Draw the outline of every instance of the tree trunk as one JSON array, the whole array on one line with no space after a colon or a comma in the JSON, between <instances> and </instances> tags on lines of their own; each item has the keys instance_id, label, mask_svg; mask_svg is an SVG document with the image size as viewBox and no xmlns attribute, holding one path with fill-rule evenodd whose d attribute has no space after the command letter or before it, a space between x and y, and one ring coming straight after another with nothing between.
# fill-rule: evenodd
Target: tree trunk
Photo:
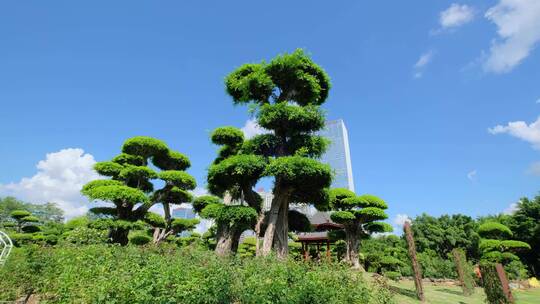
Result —
<instances>
[{"instance_id":1,"label":"tree trunk","mask_svg":"<svg viewBox=\"0 0 540 304\"><path fill-rule=\"evenodd\" d=\"M229 227L227 224L218 224L218 229L216 237L217 242L216 246L215 251L217 255L222 257L229 256L236 253L239 246L239 242L241 235L243 231Z\"/></svg>"},{"instance_id":2,"label":"tree trunk","mask_svg":"<svg viewBox=\"0 0 540 304\"><path fill-rule=\"evenodd\" d=\"M167 203L163 203L164 212L164 216L166 223L166 227L168 231L171 227L172 219L170 209L170 205Z\"/></svg>"},{"instance_id":3,"label":"tree trunk","mask_svg":"<svg viewBox=\"0 0 540 304\"><path fill-rule=\"evenodd\" d=\"M268 223L267 228L265 232L262 251L262 256L268 256L271 252L272 248L274 245L277 229L279 214L281 208L285 206L288 208L288 201L291 190L287 189L280 185L279 181L276 181L276 185L274 189L274 196L268 216ZM279 240L280 247L283 243L283 240ZM283 227L280 227L280 233L283 233ZM279 255L285 251L279 250L282 252L277 254ZM282 218L279 224L281 225L283 218ZM284 236L281 234L279 235L282 237ZM287 211L284 212L287 214Z\"/></svg>"},{"instance_id":4,"label":"tree trunk","mask_svg":"<svg viewBox=\"0 0 540 304\"><path fill-rule=\"evenodd\" d=\"M288 200L283 200L282 204L279 210L274 239L274 248L279 259L286 259L288 255L288 206Z\"/></svg>"},{"instance_id":5,"label":"tree trunk","mask_svg":"<svg viewBox=\"0 0 540 304\"><path fill-rule=\"evenodd\" d=\"M111 242L111 243L115 243L119 244L123 246L127 245L129 241L128 239L129 229L114 227L115 228L110 228L109 233L109 238Z\"/></svg>"},{"instance_id":6,"label":"tree trunk","mask_svg":"<svg viewBox=\"0 0 540 304\"><path fill-rule=\"evenodd\" d=\"M404 231L406 236L406 240L408 245L408 251L412 266L414 274L414 279L418 298L421 302L425 301L424 291L423 290L422 277L421 270L417 258L415 245L413 235L410 224L407 220L404 225Z\"/></svg>"},{"instance_id":7,"label":"tree trunk","mask_svg":"<svg viewBox=\"0 0 540 304\"><path fill-rule=\"evenodd\" d=\"M260 234L261 226L264 220L265 216L263 212L261 211L258 217L257 222L255 226L255 233L256 245L255 243L256 249L256 255L257 257L261 255L260 240Z\"/></svg>"},{"instance_id":8,"label":"tree trunk","mask_svg":"<svg viewBox=\"0 0 540 304\"><path fill-rule=\"evenodd\" d=\"M352 268L357 270L364 271L364 269L361 265L359 261L360 237L361 228L359 224L355 224L353 225L349 225L345 226L347 250L346 261L351 264Z\"/></svg>"}]
</instances>

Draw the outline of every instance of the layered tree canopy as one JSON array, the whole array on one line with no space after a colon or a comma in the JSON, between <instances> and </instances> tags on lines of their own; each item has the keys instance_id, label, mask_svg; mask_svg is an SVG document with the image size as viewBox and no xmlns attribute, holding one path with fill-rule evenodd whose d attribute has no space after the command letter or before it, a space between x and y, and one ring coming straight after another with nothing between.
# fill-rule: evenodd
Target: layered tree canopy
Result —
<instances>
[{"instance_id":1,"label":"layered tree canopy","mask_svg":"<svg viewBox=\"0 0 540 304\"><path fill-rule=\"evenodd\" d=\"M324 127L325 116L320 107L327 99L331 85L328 75L302 50L297 50L292 53L277 56L269 62L253 63L243 65L227 76L225 82L226 90L236 104L252 104L257 123L269 131L244 142L241 148L243 154L255 155L268 158L268 163L261 174L274 178L274 197L268 219L268 228L265 233L263 252L266 256L274 245L279 256L283 258L288 252L287 243L289 204L294 202L312 204L321 209L327 208L328 197L327 190L331 183L332 173L330 167L322 164L313 159L322 155L328 143L326 139L314 134ZM219 143L224 145L219 155L226 155L237 146L240 140L231 141L231 135ZM220 139L225 137L220 133L214 135Z\"/></svg>"},{"instance_id":2,"label":"layered tree canopy","mask_svg":"<svg viewBox=\"0 0 540 304\"><path fill-rule=\"evenodd\" d=\"M143 220L149 208L159 202L163 205L165 212L165 220L164 231L160 235L165 238L167 232L174 231L173 223L170 211L170 204L180 204L192 201L192 195L188 192L196 187L195 179L184 171L190 166L189 160L185 155L170 149L163 141L150 137L140 136L131 138L125 141L122 147L122 153L115 157L111 161L97 162L93 168L101 175L110 178L108 179L91 181L83 187L82 193L92 200L110 202L113 207L98 207L91 209L94 213L109 216L114 220L110 236L113 241L123 244L127 243L127 234L130 228L130 224L139 220ZM161 180L164 185L161 189L154 190L154 180Z\"/></svg>"},{"instance_id":3,"label":"layered tree canopy","mask_svg":"<svg viewBox=\"0 0 540 304\"><path fill-rule=\"evenodd\" d=\"M500 223L491 221L492 222L486 222L478 227L478 233L482 238L479 244L479 250L481 253L483 260L502 263L506 264L512 261L519 261L519 258L514 254L517 252L531 249L530 245L522 241L508 240L513 235L510 229L506 226Z\"/></svg>"}]
</instances>

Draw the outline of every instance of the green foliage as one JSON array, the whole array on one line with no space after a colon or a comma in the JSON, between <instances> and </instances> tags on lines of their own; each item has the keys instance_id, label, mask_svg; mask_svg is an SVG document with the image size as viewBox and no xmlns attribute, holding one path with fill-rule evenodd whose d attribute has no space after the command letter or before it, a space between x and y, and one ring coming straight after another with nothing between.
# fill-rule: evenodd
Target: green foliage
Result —
<instances>
[{"instance_id":1,"label":"green foliage","mask_svg":"<svg viewBox=\"0 0 540 304\"><path fill-rule=\"evenodd\" d=\"M384 271L384 276L391 280L398 281L400 280L402 276L401 273L392 271L386 271L385 273Z\"/></svg>"},{"instance_id":2,"label":"green foliage","mask_svg":"<svg viewBox=\"0 0 540 304\"><path fill-rule=\"evenodd\" d=\"M506 226L500 223L496 222L486 222L478 227L478 233L481 237L489 239L505 239L511 237L513 235L510 229Z\"/></svg>"},{"instance_id":3,"label":"green foliage","mask_svg":"<svg viewBox=\"0 0 540 304\"><path fill-rule=\"evenodd\" d=\"M153 164L157 167L163 170L185 170L191 166L189 158L180 152L169 150L167 153L155 155L152 159Z\"/></svg>"},{"instance_id":4,"label":"green foliage","mask_svg":"<svg viewBox=\"0 0 540 304\"><path fill-rule=\"evenodd\" d=\"M317 106L307 105L309 106L298 107L297 105L285 103L278 103L274 104L265 104L261 106L257 116L259 125L263 128L276 131L276 134L310 133L324 128L325 118L321 109Z\"/></svg>"},{"instance_id":5,"label":"green foliage","mask_svg":"<svg viewBox=\"0 0 540 304\"><path fill-rule=\"evenodd\" d=\"M464 250L459 248L455 248L452 252L452 256L454 263L456 267L456 271L460 280L464 295L467 296L474 294L475 283L473 270L471 266L467 261L466 256ZM459 271L461 271L461 278L459 275Z\"/></svg>"},{"instance_id":6,"label":"green foliage","mask_svg":"<svg viewBox=\"0 0 540 304\"><path fill-rule=\"evenodd\" d=\"M31 215L31 213L25 210L15 210L10 213L10 215L11 217L18 221L20 221L24 218Z\"/></svg>"},{"instance_id":7,"label":"green foliage","mask_svg":"<svg viewBox=\"0 0 540 304\"><path fill-rule=\"evenodd\" d=\"M334 188L329 191L329 205L331 209L336 210L347 210L352 209L354 201L352 199L356 199L356 194L348 189L344 188Z\"/></svg>"},{"instance_id":8,"label":"green foliage","mask_svg":"<svg viewBox=\"0 0 540 304\"><path fill-rule=\"evenodd\" d=\"M331 85L327 74L301 50L277 56L268 63L245 64L227 76L225 80L226 90L236 104L251 104L259 125L270 132L243 142L239 154L253 154L269 158L270 162L261 174L275 179L274 192L276 196L275 202L284 201L286 207L291 203L300 203L313 204L319 209L327 209L328 194L326 190L331 183L332 175L330 167L310 158L321 156L329 142L313 134L324 127L325 115L319 107L326 100ZM221 196L226 190L235 197L230 185L233 183L214 182L215 174L212 167L209 173L209 189L211 193ZM223 160L235 154L231 146L225 145L220 152L214 164L220 164ZM266 240L274 239L276 233L282 234L277 239L286 239L286 230L278 227L272 236L265 236ZM256 176L250 184L238 185L242 192L249 192L260 176ZM286 254L287 242L280 242L275 247L280 254ZM278 222L278 226L288 222L288 212L280 212L282 218ZM219 144L229 143L214 136ZM248 204L256 210L260 209L248 200ZM223 174L222 180L226 181L227 174ZM275 204L272 209L279 209Z\"/></svg>"},{"instance_id":9,"label":"green foliage","mask_svg":"<svg viewBox=\"0 0 540 304\"><path fill-rule=\"evenodd\" d=\"M365 223L374 221L383 220L388 218L387 214L382 209L374 207L366 207L368 208L363 208L359 210L354 210L354 213L356 217L361 219Z\"/></svg>"},{"instance_id":10,"label":"green foliage","mask_svg":"<svg viewBox=\"0 0 540 304\"><path fill-rule=\"evenodd\" d=\"M169 150L166 144L162 141L151 137L142 136L138 136L129 139L125 141L122 147L122 152L126 154L135 155L145 159L159 155L167 154Z\"/></svg>"},{"instance_id":11,"label":"green foliage","mask_svg":"<svg viewBox=\"0 0 540 304\"><path fill-rule=\"evenodd\" d=\"M111 179L92 181L83 186L81 193L93 200L99 200L111 203L113 207L94 207L90 211L103 219L109 220L100 222L109 226L111 241L125 245L128 241L128 234L134 222L143 220L149 208L158 203L162 204L165 210L170 210L170 204L179 204L192 201L192 197L188 190L193 190L196 186L195 179L184 171L190 164L186 156L176 151L170 150L163 141L150 137L140 136L131 138L125 141L122 147L122 153L109 161L97 163L95 167L96 171L102 175L110 177ZM166 212L165 224L163 228L170 232L173 228L170 213ZM154 191L154 183L151 181L158 178L165 183L163 188ZM154 167L148 165L151 160ZM156 172L156 168L162 170Z\"/></svg>"},{"instance_id":12,"label":"green foliage","mask_svg":"<svg viewBox=\"0 0 540 304\"><path fill-rule=\"evenodd\" d=\"M83 226L78 226L73 229L69 231L65 232L63 236L66 242L77 245L84 245L105 243L107 240L107 234L106 230L101 230L87 227Z\"/></svg>"},{"instance_id":13,"label":"green foliage","mask_svg":"<svg viewBox=\"0 0 540 304\"><path fill-rule=\"evenodd\" d=\"M195 212L200 213L207 205L212 204L219 204L221 203L221 199L215 196L209 195L204 195L202 196L196 197L192 203Z\"/></svg>"},{"instance_id":14,"label":"green foliage","mask_svg":"<svg viewBox=\"0 0 540 304\"><path fill-rule=\"evenodd\" d=\"M96 200L111 201L116 203L125 202L129 204L134 205L138 203L144 203L148 202L148 198L141 190L121 185L112 185L106 186L92 187L88 189L83 189L82 193L87 196L92 200Z\"/></svg>"},{"instance_id":15,"label":"green foliage","mask_svg":"<svg viewBox=\"0 0 540 304\"><path fill-rule=\"evenodd\" d=\"M32 233L39 232L41 230L39 226L31 225L27 225L21 228L24 233Z\"/></svg>"},{"instance_id":16,"label":"green foliage","mask_svg":"<svg viewBox=\"0 0 540 304\"><path fill-rule=\"evenodd\" d=\"M383 222L372 222L364 224L364 228L370 233L386 233L393 232L393 226L387 223Z\"/></svg>"},{"instance_id":17,"label":"green foliage","mask_svg":"<svg viewBox=\"0 0 540 304\"><path fill-rule=\"evenodd\" d=\"M435 251L442 259L446 259L454 248L464 248L468 260L478 260L478 248L479 236L476 231L478 226L477 222L471 217L459 214L451 215L445 215L438 217L434 217L426 214L422 214L413 219L411 227L413 231L418 252L422 252L428 249Z\"/></svg>"},{"instance_id":18,"label":"green foliage","mask_svg":"<svg viewBox=\"0 0 540 304\"><path fill-rule=\"evenodd\" d=\"M177 233L194 229L199 222L200 222L199 219L189 219L177 218L173 220L171 225L173 230Z\"/></svg>"},{"instance_id":19,"label":"green foliage","mask_svg":"<svg viewBox=\"0 0 540 304\"><path fill-rule=\"evenodd\" d=\"M244 206L236 205L210 204L204 208L201 212L201 217L212 219L219 223L225 223L231 227L240 225L245 227L244 229L251 227L257 219L257 212L253 208Z\"/></svg>"},{"instance_id":20,"label":"green foliage","mask_svg":"<svg viewBox=\"0 0 540 304\"><path fill-rule=\"evenodd\" d=\"M453 261L448 256L444 259L439 256L438 253L430 249L426 249L426 250L417 254L418 261L421 267L422 271L422 276L430 278L450 278L454 279L457 278L457 273Z\"/></svg>"},{"instance_id":21,"label":"green foliage","mask_svg":"<svg viewBox=\"0 0 540 304\"><path fill-rule=\"evenodd\" d=\"M492 303L509 304L511 303L507 298L503 291L503 288L498 276L495 265L494 263L481 263L480 268L482 275L483 285L487 300L488 303Z\"/></svg>"},{"instance_id":22,"label":"green foliage","mask_svg":"<svg viewBox=\"0 0 540 304\"><path fill-rule=\"evenodd\" d=\"M152 238L146 234L147 233L141 231L137 231L129 235L129 240L130 244L132 244L140 246L145 245L151 242L152 240Z\"/></svg>"},{"instance_id":23,"label":"green foliage","mask_svg":"<svg viewBox=\"0 0 540 304\"><path fill-rule=\"evenodd\" d=\"M145 216L144 221L150 225L151 227L158 228L165 228L167 224L164 218L160 215L156 213L152 212L147 212L147 214Z\"/></svg>"},{"instance_id":24,"label":"green foliage","mask_svg":"<svg viewBox=\"0 0 540 304\"><path fill-rule=\"evenodd\" d=\"M90 222L90 219L86 216L78 216L80 217L75 217L71 219L66 222L64 227L69 230L72 230L79 227L87 227Z\"/></svg>"},{"instance_id":25,"label":"green foliage","mask_svg":"<svg viewBox=\"0 0 540 304\"><path fill-rule=\"evenodd\" d=\"M373 195L366 194L358 197L359 201L357 204L358 207L362 207L365 208L369 207L381 209L385 209L389 208L385 201L378 197Z\"/></svg>"},{"instance_id":26,"label":"green foliage","mask_svg":"<svg viewBox=\"0 0 540 304\"><path fill-rule=\"evenodd\" d=\"M30 250L15 250L8 264L0 270L0 290L7 291L0 293L0 301L14 301L26 295L31 290L40 296L40 301L60 303L214 303L281 303L285 304L306 303L394 303L388 290L377 285L370 286L359 273L350 271L347 267L332 264L316 266L307 263L290 261L283 262L272 259L222 259L209 252L197 251L190 247L180 249L164 244L159 247L151 247L96 245L78 247L34 248Z\"/></svg>"},{"instance_id":27,"label":"green foliage","mask_svg":"<svg viewBox=\"0 0 540 304\"><path fill-rule=\"evenodd\" d=\"M212 132L211 137L212 142L219 145L238 146L242 144L244 140L244 136L243 132L239 129L234 127L227 126L225 127L221 127L216 129Z\"/></svg>"},{"instance_id":28,"label":"green foliage","mask_svg":"<svg viewBox=\"0 0 540 304\"><path fill-rule=\"evenodd\" d=\"M159 178L167 182L176 187L189 190L193 190L196 186L196 182L194 178L185 171L180 171L172 170L170 171L163 171L159 173Z\"/></svg>"},{"instance_id":29,"label":"green foliage","mask_svg":"<svg viewBox=\"0 0 540 304\"><path fill-rule=\"evenodd\" d=\"M23 217L21 220L28 223L34 223L39 222L39 218L36 217L31 215L30 215Z\"/></svg>"},{"instance_id":30,"label":"green foliage","mask_svg":"<svg viewBox=\"0 0 540 304\"><path fill-rule=\"evenodd\" d=\"M356 220L356 219L355 215L351 212L347 211L336 211L331 214L331 220L337 223L348 223L348 222Z\"/></svg>"},{"instance_id":31,"label":"green foliage","mask_svg":"<svg viewBox=\"0 0 540 304\"><path fill-rule=\"evenodd\" d=\"M255 155L247 155L241 154L228 157L216 164L211 165L208 171L207 180L209 184L209 191L213 194L220 196L224 195L224 192L238 186L245 185L251 185L261 177L266 167L266 161L263 157Z\"/></svg>"},{"instance_id":32,"label":"green foliage","mask_svg":"<svg viewBox=\"0 0 540 304\"><path fill-rule=\"evenodd\" d=\"M531 246L525 242L512 240L506 240L505 238L513 235L511 231L507 226L497 222L489 221L479 226L479 234L487 239L480 240L479 249L482 255L481 259L488 262L501 263L505 266L513 261L519 261L519 257L514 254L515 252L530 250Z\"/></svg>"},{"instance_id":33,"label":"green foliage","mask_svg":"<svg viewBox=\"0 0 540 304\"><path fill-rule=\"evenodd\" d=\"M328 187L330 184L332 176L330 166L319 162L313 159L297 156L290 156L286 157L282 157L271 160L270 164L266 167L265 174L267 176L274 176L295 189L299 192L306 192ZM296 201L299 203L305 201Z\"/></svg>"}]
</instances>

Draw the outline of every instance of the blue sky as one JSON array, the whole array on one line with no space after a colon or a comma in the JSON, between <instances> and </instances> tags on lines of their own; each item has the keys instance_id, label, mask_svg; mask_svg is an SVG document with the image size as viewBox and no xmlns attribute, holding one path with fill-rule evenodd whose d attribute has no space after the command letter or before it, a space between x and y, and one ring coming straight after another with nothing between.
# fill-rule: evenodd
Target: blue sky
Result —
<instances>
[{"instance_id":1,"label":"blue sky","mask_svg":"<svg viewBox=\"0 0 540 304\"><path fill-rule=\"evenodd\" d=\"M523 196L534 196L540 188L540 121L536 124L540 108L540 50L534 49L540 39L540 6L538 0L488 0L482 1L341 1L274 1L270 4L259 1L94 1L86 3L67 1L16 1L0 3L0 195L15 195L28 200L59 200L63 206L76 205L79 209L68 211L74 214L84 209L75 188L93 175L88 170L93 160L106 160L118 153L123 140L131 136L146 135L164 139L171 147L189 155L193 165L189 171L203 187L207 165L214 159L216 148L209 143L208 135L213 128L225 125L244 126L249 118L247 107L234 106L224 91L223 77L243 63L270 59L280 53L304 47L331 76L333 87L325 107L329 119L343 118L349 130L353 169L357 192L377 194L388 201L391 220L398 214L416 215L425 212L432 214L459 213L477 215L501 212Z\"/></svg>"}]
</instances>

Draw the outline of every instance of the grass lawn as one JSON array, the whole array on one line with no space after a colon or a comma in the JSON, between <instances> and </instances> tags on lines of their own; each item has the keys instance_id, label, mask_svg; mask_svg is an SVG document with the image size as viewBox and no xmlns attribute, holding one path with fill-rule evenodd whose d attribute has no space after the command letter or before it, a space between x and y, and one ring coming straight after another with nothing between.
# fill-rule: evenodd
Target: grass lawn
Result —
<instances>
[{"instance_id":1,"label":"grass lawn","mask_svg":"<svg viewBox=\"0 0 540 304\"><path fill-rule=\"evenodd\" d=\"M467 304L472 303L485 304L485 296L482 288L477 288L474 294L469 297L462 296L462 291L460 287L435 285L425 283L424 287L426 298L426 303L441 304ZM399 282L391 282L392 288L396 294L396 302L401 304L416 303L421 303L416 298L414 282L410 281L401 281ZM534 288L523 291L519 290L513 292L517 304L536 304L540 303L540 288Z\"/></svg>"}]
</instances>

